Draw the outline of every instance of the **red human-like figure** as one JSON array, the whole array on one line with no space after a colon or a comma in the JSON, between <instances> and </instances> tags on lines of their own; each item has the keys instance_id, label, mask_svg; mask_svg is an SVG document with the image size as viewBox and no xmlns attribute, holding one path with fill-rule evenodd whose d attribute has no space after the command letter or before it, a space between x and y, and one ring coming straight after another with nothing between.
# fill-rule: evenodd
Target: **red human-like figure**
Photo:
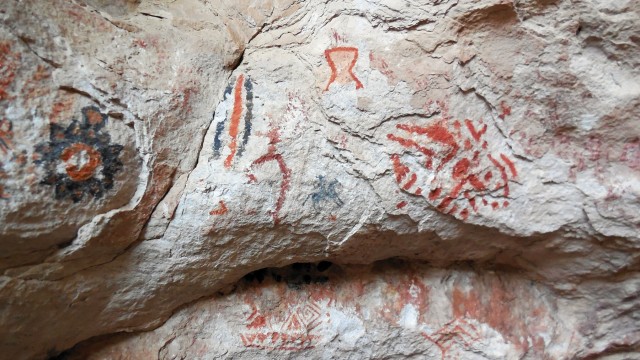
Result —
<instances>
[{"instance_id":1,"label":"red human-like figure","mask_svg":"<svg viewBox=\"0 0 640 360\"><path fill-rule=\"evenodd\" d=\"M283 177L281 182L279 195L276 201L276 207L272 214L274 220L274 224L278 225L281 219L280 216L280 212L284 204L286 198L286 194L289 188L290 184L291 171L287 166L281 154L277 153L276 144L281 141L276 127L273 127L268 134L270 141L267 153L252 162L251 169L255 166L263 164L274 160L278 165ZM257 181L256 177L249 171L247 175L251 181Z\"/></svg>"},{"instance_id":2,"label":"red human-like figure","mask_svg":"<svg viewBox=\"0 0 640 360\"><path fill-rule=\"evenodd\" d=\"M351 60L346 68L346 71L351 79L356 83L356 89L364 88L362 84L353 72L353 68L354 68L358 58L358 49L354 47L338 47L334 48L325 50L325 57L330 67L332 72L329 80L326 86L325 91L327 91L332 83L337 79L338 75L338 70L335 62L333 56L334 54L341 53L351 54Z\"/></svg>"}]
</instances>

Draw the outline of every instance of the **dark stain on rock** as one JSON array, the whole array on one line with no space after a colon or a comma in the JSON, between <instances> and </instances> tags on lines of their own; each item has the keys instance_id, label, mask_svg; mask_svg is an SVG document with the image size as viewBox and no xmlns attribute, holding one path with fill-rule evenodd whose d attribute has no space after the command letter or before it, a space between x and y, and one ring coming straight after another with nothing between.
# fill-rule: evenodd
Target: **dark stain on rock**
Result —
<instances>
[{"instance_id":1,"label":"dark stain on rock","mask_svg":"<svg viewBox=\"0 0 640 360\"><path fill-rule=\"evenodd\" d=\"M256 283L261 284L268 280L278 283L285 282L289 288L297 290L303 289L306 285L327 283L331 278L325 273L333 264L327 261L323 261L318 263L297 263L281 268L265 268L254 271L244 276L243 280L248 283Z\"/></svg>"}]
</instances>

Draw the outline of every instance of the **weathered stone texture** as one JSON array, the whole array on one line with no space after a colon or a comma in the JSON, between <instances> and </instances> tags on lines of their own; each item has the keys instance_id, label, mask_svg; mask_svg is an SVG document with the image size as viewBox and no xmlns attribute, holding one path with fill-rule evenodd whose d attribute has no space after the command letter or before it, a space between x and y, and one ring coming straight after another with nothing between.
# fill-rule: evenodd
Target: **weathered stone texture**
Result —
<instances>
[{"instance_id":1,"label":"weathered stone texture","mask_svg":"<svg viewBox=\"0 0 640 360\"><path fill-rule=\"evenodd\" d=\"M640 348L640 259L640 2L592 0L380 0L312 1L8 0L0 8L0 347L7 358L45 358L96 336L153 329L170 320L153 332L85 344L75 353L100 358L132 353L131 358L198 358L348 357L483 358L635 358ZM322 261L336 262L325 282L289 287L271 278L259 283L242 282L229 294L210 297L254 270ZM293 315L305 318L309 348L300 350L296 340L249 340L247 336L279 333ZM251 315L265 318L265 326L252 328ZM387 258L405 258L408 262L370 264Z\"/></svg>"}]
</instances>

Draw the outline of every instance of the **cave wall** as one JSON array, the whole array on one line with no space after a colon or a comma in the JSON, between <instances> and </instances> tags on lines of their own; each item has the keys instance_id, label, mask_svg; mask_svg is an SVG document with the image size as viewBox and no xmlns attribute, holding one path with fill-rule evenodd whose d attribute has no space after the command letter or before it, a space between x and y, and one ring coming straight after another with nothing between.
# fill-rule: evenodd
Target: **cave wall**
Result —
<instances>
[{"instance_id":1,"label":"cave wall","mask_svg":"<svg viewBox=\"0 0 640 360\"><path fill-rule=\"evenodd\" d=\"M148 357L181 356L292 357L319 356L325 351L347 357L445 357L449 347L463 358L587 358L636 354L639 346L640 150L639 2L594 0L468 1L425 0L279 1L8 0L0 10L0 346L11 359L55 357L85 340L117 333L137 333L79 345L99 358L102 351L150 351ZM287 317L309 308L317 312L308 348L246 340L245 332L281 333ZM321 261L336 263L326 281L287 288L290 281L247 281L245 275L298 263L316 264ZM199 328L209 346L190 347L183 344ZM266 328L250 328L253 310L265 319ZM181 340L166 346L168 333Z\"/></svg>"}]
</instances>

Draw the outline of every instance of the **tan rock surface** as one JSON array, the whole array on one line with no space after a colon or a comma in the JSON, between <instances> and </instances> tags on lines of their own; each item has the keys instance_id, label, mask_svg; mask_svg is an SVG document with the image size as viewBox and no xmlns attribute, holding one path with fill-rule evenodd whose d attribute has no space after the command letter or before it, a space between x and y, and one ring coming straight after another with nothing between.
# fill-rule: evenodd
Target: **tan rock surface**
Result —
<instances>
[{"instance_id":1,"label":"tan rock surface","mask_svg":"<svg viewBox=\"0 0 640 360\"><path fill-rule=\"evenodd\" d=\"M503 317L523 326L512 328L487 320L480 305L470 323L486 341L458 351L481 358L584 358L637 352L640 342L638 257L640 253L640 149L639 4L637 0L464 1L426 0L276 1L10 1L0 9L0 332L2 355L12 359L51 357L93 336L157 328L179 307L214 293L258 269L325 260L341 264L366 264L393 256L429 262L433 270L419 263L408 265L432 295L422 297L430 312L407 326L379 319L359 330L363 334L344 348L351 320L363 322L394 296L380 293L409 277L410 270L394 270L388 278L365 265L343 267L348 280L327 285L337 287L335 305L320 303L321 311L350 313L349 320L325 323L317 342L340 357L441 356L424 338L455 320L454 291L473 292L482 304L491 303L494 282L520 300ZM308 306L303 294L284 289L282 283L256 286L242 285L236 293L185 307L156 332L127 339L115 352L161 344L170 333L186 341L201 324L189 317L198 311L237 332L243 329L247 308L233 298L256 291L261 310L269 300ZM203 337L220 341L207 356L271 357L208 324ZM363 313L349 300L358 281L370 281ZM180 343L175 356L190 358L193 350ZM536 323L527 323L532 306L542 306ZM391 333L403 336L387 348L382 344ZM273 318L286 317L289 306L272 310ZM474 264L471 269L457 267L460 262Z\"/></svg>"},{"instance_id":2,"label":"tan rock surface","mask_svg":"<svg viewBox=\"0 0 640 360\"><path fill-rule=\"evenodd\" d=\"M212 298L201 300L175 313L167 323L152 332L112 337L105 341L94 341L78 347L67 355L67 359L99 359L112 358L145 359L278 358L339 358L343 359L402 358L467 359L554 358L571 357L581 339L574 335L582 324L560 317L566 305L554 299L549 289L509 272L476 271L463 265L450 270L441 270L422 265L392 261L371 266L353 266L342 268L327 263L299 264L283 269L268 269L250 273L239 284Z\"/></svg>"}]
</instances>

